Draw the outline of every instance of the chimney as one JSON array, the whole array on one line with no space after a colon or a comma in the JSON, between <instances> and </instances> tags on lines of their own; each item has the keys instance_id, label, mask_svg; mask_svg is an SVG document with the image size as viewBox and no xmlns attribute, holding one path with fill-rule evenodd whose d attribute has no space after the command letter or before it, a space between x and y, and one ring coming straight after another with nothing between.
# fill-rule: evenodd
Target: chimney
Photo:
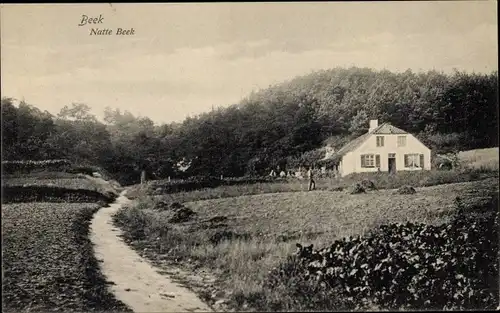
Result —
<instances>
[{"instance_id":1,"label":"chimney","mask_svg":"<svg viewBox=\"0 0 500 313\"><path fill-rule=\"evenodd\" d=\"M378 127L378 120L370 120L369 123L369 132L372 132L374 129Z\"/></svg>"}]
</instances>

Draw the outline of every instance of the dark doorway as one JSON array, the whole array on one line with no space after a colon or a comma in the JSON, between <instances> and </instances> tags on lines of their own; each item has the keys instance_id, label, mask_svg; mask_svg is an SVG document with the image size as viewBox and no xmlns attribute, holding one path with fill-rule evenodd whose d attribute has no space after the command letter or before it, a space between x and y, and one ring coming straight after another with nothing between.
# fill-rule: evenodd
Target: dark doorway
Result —
<instances>
[{"instance_id":1,"label":"dark doorway","mask_svg":"<svg viewBox=\"0 0 500 313\"><path fill-rule=\"evenodd\" d=\"M396 173L396 159L395 154L389 154L388 161L388 172L391 173Z\"/></svg>"}]
</instances>

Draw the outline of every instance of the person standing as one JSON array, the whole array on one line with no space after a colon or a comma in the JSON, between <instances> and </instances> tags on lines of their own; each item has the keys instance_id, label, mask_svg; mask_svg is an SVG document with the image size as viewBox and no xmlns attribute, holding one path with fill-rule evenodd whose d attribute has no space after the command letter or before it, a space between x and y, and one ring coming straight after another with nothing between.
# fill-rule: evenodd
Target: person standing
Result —
<instances>
[{"instance_id":1,"label":"person standing","mask_svg":"<svg viewBox=\"0 0 500 313\"><path fill-rule=\"evenodd\" d=\"M308 174L309 182L309 186L308 190L310 191L315 189L314 172L312 167L309 167Z\"/></svg>"}]
</instances>

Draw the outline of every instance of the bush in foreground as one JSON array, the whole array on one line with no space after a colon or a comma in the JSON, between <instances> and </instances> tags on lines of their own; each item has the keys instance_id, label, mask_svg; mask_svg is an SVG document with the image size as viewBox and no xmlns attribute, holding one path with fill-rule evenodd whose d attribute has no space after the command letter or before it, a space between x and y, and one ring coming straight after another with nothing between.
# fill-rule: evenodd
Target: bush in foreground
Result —
<instances>
[{"instance_id":1,"label":"bush in foreground","mask_svg":"<svg viewBox=\"0 0 500 313\"><path fill-rule=\"evenodd\" d=\"M438 226L411 223L383 225L374 233L365 237L347 238L335 241L330 247L314 250L312 245L305 247L298 245L297 255L291 258L285 263L271 272L266 288L271 289L282 288L285 296L289 296L297 300L299 309L314 309L359 310L377 307L394 310L405 309L490 309L498 307L498 212L493 212L469 218L462 212L456 216L452 222ZM498 203L498 199L491 207L495 208Z\"/></svg>"},{"instance_id":2,"label":"bush in foreground","mask_svg":"<svg viewBox=\"0 0 500 313\"><path fill-rule=\"evenodd\" d=\"M186 266L190 273L200 270L199 274L212 273L218 278L218 283L201 286L200 295L213 288L230 293L228 305L237 310L284 311L311 310L329 310L341 308L342 298L336 298L334 289L320 284L309 286L310 280L302 280L301 276L291 275L273 288L263 288L269 270L283 262L293 251L295 242L313 242L319 246L329 246L335 238L364 233L368 230L392 222L405 222L409 220L434 224L449 221L453 208L449 207L457 195L463 195L463 202L467 211L484 212L477 205L483 206L484 200L475 199L498 189L496 180L492 179L486 181L425 189L418 198L426 197L425 207L420 206L419 201L409 203L406 196L390 196L391 192L374 192L370 194L353 196L336 193L297 193L270 195L252 198L252 203L246 197L231 199L212 200L202 205L188 204L200 215L190 223L172 224L168 222L171 212L170 205L176 201L181 202L205 199L206 195L196 192L144 198L131 208L119 211L117 224L123 229L126 240L141 254L160 264L168 260L178 266ZM271 209L286 200L291 200L286 206L286 213ZM165 202L166 211L152 209L160 200ZM243 223L233 215L236 208L239 216L253 216ZM307 293L295 285L299 284L305 288L311 288L317 293ZM338 212L344 212L345 219L329 218L339 216ZM135 233L142 233L144 237L131 236ZM450 190L440 199L441 192ZM316 231L331 230L330 234ZM333 208L329 206L330 202L336 202ZM209 242L213 235L216 243ZM308 210L300 209L304 203ZM360 203L369 204L369 209ZM370 308L378 308L374 303ZM250 234L251 240L245 239ZM306 233L298 232L307 229Z\"/></svg>"}]
</instances>

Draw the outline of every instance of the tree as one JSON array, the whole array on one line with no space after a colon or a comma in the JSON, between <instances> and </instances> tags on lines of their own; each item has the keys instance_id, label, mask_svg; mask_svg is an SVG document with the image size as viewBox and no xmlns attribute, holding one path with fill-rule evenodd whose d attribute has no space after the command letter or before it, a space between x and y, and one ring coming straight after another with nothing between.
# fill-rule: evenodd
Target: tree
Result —
<instances>
[{"instance_id":1,"label":"tree","mask_svg":"<svg viewBox=\"0 0 500 313\"><path fill-rule=\"evenodd\" d=\"M62 108L57 116L58 118L66 120L78 121L97 122L96 117L90 113L91 109L88 105L81 103L72 103L71 107L65 106Z\"/></svg>"},{"instance_id":2,"label":"tree","mask_svg":"<svg viewBox=\"0 0 500 313\"><path fill-rule=\"evenodd\" d=\"M43 112L35 107L23 101L22 100L16 108L12 98L3 98L1 102L2 110L2 134L3 158L10 159L29 159L36 160L49 158L57 156L57 152L48 144L47 140L52 136L55 131L55 126L53 122L52 117L47 111Z\"/></svg>"},{"instance_id":3,"label":"tree","mask_svg":"<svg viewBox=\"0 0 500 313\"><path fill-rule=\"evenodd\" d=\"M388 122L420 136L425 143L439 150L459 150L497 146L498 72L486 75L457 72L451 75L433 71L422 73L405 72L400 74L354 67L346 69L337 68L315 72L254 92L237 104L187 118L181 123L156 125L148 118L135 116L127 111L106 107L104 114L104 124L97 121L89 106L79 103L64 107L56 118L25 103L15 106L12 99L2 98L2 140L4 157L13 158L39 158L67 156L76 160L100 165L127 183L138 182L142 169L148 170L148 177L160 178L190 175L211 175L238 176L247 173L267 174L271 167L289 167L305 157L317 156L326 141L338 148L348 140L367 132L369 118ZM191 165L185 171L178 170L182 160Z\"/></svg>"},{"instance_id":4,"label":"tree","mask_svg":"<svg viewBox=\"0 0 500 313\"><path fill-rule=\"evenodd\" d=\"M349 130L353 136L358 136L364 133L368 130L368 117L367 113L363 110L360 110L353 118L350 125Z\"/></svg>"},{"instance_id":5,"label":"tree","mask_svg":"<svg viewBox=\"0 0 500 313\"><path fill-rule=\"evenodd\" d=\"M99 122L95 116L91 113L91 109L88 105L80 103L73 103L71 107L66 106L62 108L58 115L56 120L57 132L50 140L52 146L57 146L64 155L78 163L101 164L105 156L111 152L111 143L109 134L106 129L105 125Z\"/></svg>"}]
</instances>

